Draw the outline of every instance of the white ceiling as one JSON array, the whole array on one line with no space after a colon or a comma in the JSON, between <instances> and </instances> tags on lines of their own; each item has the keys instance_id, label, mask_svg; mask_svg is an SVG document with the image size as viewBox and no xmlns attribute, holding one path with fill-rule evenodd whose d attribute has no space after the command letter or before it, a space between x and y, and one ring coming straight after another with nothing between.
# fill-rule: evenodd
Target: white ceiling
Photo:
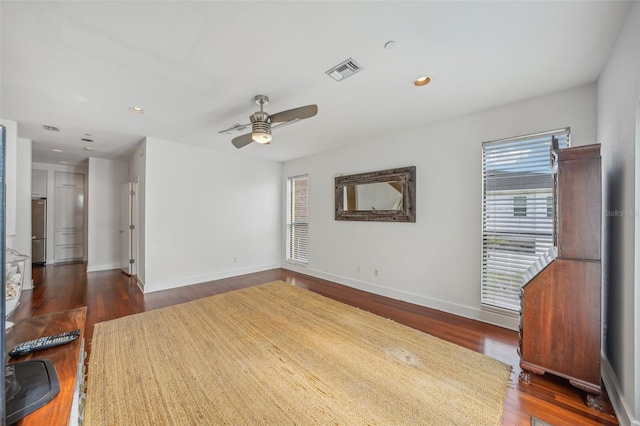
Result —
<instances>
[{"instance_id":1,"label":"white ceiling","mask_svg":"<svg viewBox=\"0 0 640 426\"><path fill-rule=\"evenodd\" d=\"M136 143L147 136L280 161L293 159L449 118L596 81L629 9L630 2L596 1L541 2L537 1L490 2L362 2L185 1L87 2L1 2L0 7L1 24L0 117L19 122L19 136L33 140L33 160L37 162L79 161L89 156L112 159L130 154ZM318 104L318 116L275 130L271 145L253 144L237 151L230 143L233 136L217 133L235 123L249 123L248 116L259 108L252 101L256 94L268 95L271 102L265 109L269 114L309 104ZM324 71L351 57L364 68L360 73L337 83ZM412 86L413 79L423 74L432 78L431 84L421 87ZM144 115L130 113L129 106L140 106L146 111ZM41 125L57 126L61 133L45 131ZM396 41L395 49L384 49L386 41ZM49 151L53 147L63 149L62 154ZM91 153L83 150L84 145L95 148Z\"/></svg>"}]
</instances>

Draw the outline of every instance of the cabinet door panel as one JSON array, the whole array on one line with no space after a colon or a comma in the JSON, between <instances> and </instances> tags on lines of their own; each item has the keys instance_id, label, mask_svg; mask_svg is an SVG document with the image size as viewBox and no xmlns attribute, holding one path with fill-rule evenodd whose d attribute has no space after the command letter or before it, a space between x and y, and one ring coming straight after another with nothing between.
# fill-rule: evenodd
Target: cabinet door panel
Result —
<instances>
[{"instance_id":1,"label":"cabinet door panel","mask_svg":"<svg viewBox=\"0 0 640 426\"><path fill-rule=\"evenodd\" d=\"M576 160L562 161L558 171L558 236L559 256L566 258L597 260L601 259L600 248L601 220L600 157L583 160Z\"/></svg>"},{"instance_id":2,"label":"cabinet door panel","mask_svg":"<svg viewBox=\"0 0 640 426\"><path fill-rule=\"evenodd\" d=\"M47 198L47 170L32 170L32 190L31 194L33 198Z\"/></svg>"},{"instance_id":3,"label":"cabinet door panel","mask_svg":"<svg viewBox=\"0 0 640 426\"><path fill-rule=\"evenodd\" d=\"M62 231L75 229L81 231L84 227L84 190L73 188L56 188L55 192L54 231Z\"/></svg>"}]
</instances>

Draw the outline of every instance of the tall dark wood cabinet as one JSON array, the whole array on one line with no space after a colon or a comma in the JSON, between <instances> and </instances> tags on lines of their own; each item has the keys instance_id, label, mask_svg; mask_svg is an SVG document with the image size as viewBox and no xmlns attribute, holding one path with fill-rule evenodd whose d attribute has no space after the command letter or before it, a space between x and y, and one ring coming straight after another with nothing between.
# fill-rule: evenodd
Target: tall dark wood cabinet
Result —
<instances>
[{"instance_id":1,"label":"tall dark wood cabinet","mask_svg":"<svg viewBox=\"0 0 640 426\"><path fill-rule=\"evenodd\" d=\"M571 384L587 393L586 404L598 410L599 405L594 395L601 395L602 287L601 254L601 168L600 145L585 146L555 150L557 169L555 178L556 224L556 247L537 265L538 269L527 274L534 277L523 286L521 304L520 342L519 348L522 372L520 379L527 384L530 379L530 372L537 374L549 373L568 379Z\"/></svg>"}]
</instances>

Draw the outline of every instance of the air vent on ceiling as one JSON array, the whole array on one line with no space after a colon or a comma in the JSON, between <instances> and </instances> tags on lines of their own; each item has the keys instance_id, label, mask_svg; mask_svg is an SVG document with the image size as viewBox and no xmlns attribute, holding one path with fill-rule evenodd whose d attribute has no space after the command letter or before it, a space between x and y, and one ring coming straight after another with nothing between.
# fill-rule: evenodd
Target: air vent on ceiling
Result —
<instances>
[{"instance_id":1,"label":"air vent on ceiling","mask_svg":"<svg viewBox=\"0 0 640 426\"><path fill-rule=\"evenodd\" d=\"M325 73L337 81L341 81L345 79L362 70L362 67L355 62L351 57L345 61L330 69Z\"/></svg>"},{"instance_id":2,"label":"air vent on ceiling","mask_svg":"<svg viewBox=\"0 0 640 426\"><path fill-rule=\"evenodd\" d=\"M51 131L60 132L60 129L58 127L46 125L43 125L43 128L46 130Z\"/></svg>"}]
</instances>

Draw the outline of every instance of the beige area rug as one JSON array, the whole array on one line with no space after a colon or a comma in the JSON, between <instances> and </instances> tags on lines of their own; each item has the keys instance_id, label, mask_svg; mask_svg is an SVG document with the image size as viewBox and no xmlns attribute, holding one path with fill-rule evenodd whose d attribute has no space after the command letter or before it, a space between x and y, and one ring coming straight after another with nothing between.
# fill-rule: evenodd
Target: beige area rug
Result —
<instances>
[{"instance_id":1,"label":"beige area rug","mask_svg":"<svg viewBox=\"0 0 640 426\"><path fill-rule=\"evenodd\" d=\"M500 425L511 367L485 356L383 318L280 281L218 295L95 325L89 367L85 419L85 425L304 425Z\"/></svg>"}]
</instances>

